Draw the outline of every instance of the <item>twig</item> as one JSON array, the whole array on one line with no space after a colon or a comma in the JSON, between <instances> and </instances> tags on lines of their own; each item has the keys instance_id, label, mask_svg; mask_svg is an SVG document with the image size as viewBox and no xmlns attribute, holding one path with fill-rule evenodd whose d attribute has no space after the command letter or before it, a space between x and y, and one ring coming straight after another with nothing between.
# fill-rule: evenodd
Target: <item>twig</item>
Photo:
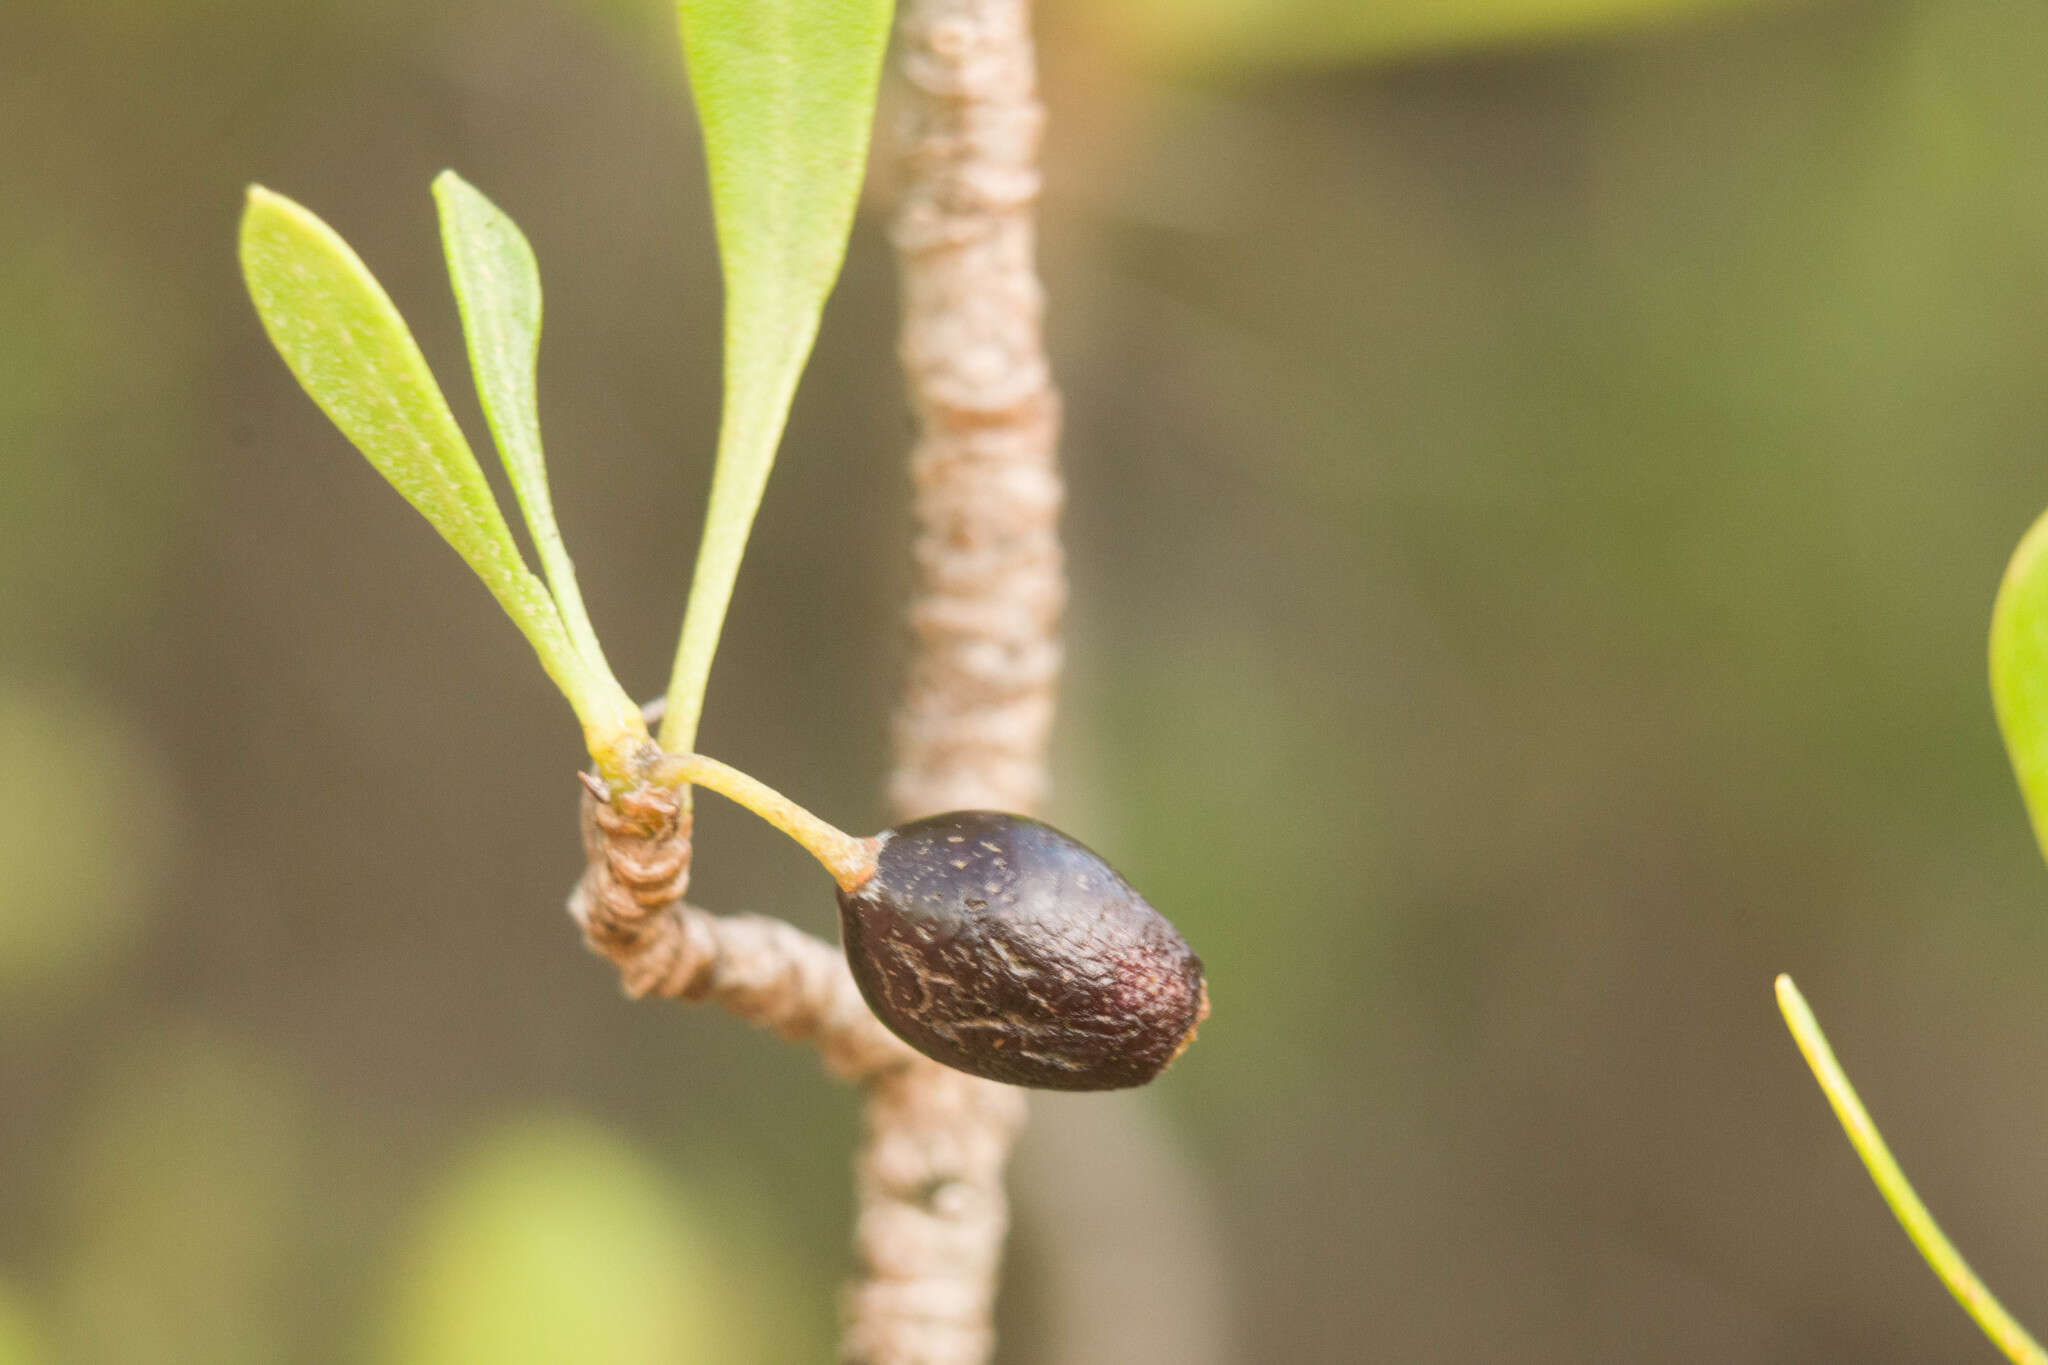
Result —
<instances>
[{"instance_id":1,"label":"twig","mask_svg":"<svg viewBox=\"0 0 2048 1365\"><path fill-rule=\"evenodd\" d=\"M862 1001L840 950L776 918L751 915L713 915L684 901L690 858L689 816L671 787L642 787L611 796L600 781L587 782L581 811L586 867L568 905L591 947L616 963L629 996L715 1002L750 1023L770 1029L787 1040L813 1043L833 1074L860 1083L925 1061L880 1024Z\"/></svg>"},{"instance_id":2,"label":"twig","mask_svg":"<svg viewBox=\"0 0 2048 1365\"><path fill-rule=\"evenodd\" d=\"M1063 492L1055 460L1060 408L1041 345L1042 292L1034 269L1036 154L1043 113L1036 100L1028 0L907 0L900 23L899 63L907 95L895 135L903 168L902 199L893 228L902 278L901 354L922 433L912 456L918 584L909 616L914 649L896 724L897 763L889 794L904 816L975 807L1031 812L1045 793L1045 753L1061 656L1057 627L1065 593L1057 520Z\"/></svg>"}]
</instances>

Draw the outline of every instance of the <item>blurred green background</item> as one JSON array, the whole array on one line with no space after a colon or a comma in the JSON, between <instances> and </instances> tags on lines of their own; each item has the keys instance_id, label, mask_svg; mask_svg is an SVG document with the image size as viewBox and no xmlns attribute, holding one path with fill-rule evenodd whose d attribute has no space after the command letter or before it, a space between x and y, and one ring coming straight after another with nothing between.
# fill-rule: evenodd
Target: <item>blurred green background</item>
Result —
<instances>
[{"instance_id":1,"label":"blurred green background","mask_svg":"<svg viewBox=\"0 0 2048 1365\"><path fill-rule=\"evenodd\" d=\"M1198 1048L1146 1093L1042 1101L1019 1159L1001 1362L1898 1362L1989 1357L1871 1191L1776 1019L1771 975L1796 973L1930 1204L2019 1316L2047 1326L2048 886L1989 717L1982 641L1997 574L2048 488L2048 7L1989 0L1716 4L1645 0L1047 0L1039 18L1049 125L1043 248L1052 354L1067 391L1073 610L1054 815L1118 862L1205 954L1217 1007ZM660 690L691 560L716 416L718 287L702 178L666 6L649 0L10 1L0 7L0 1230L0 1365L784 1362L828 1357L857 1106L809 1057L709 1012L625 1003L559 908L575 871L575 726L521 642L458 563L340 441L269 352L234 271L233 223L250 179L297 197L344 232L389 286L478 436L426 187L455 165L527 227L549 288L542 396L561 514L611 657L636 692ZM878 826L908 534L891 261L874 211L862 222L762 518L711 693L704 744L857 829ZM832 930L821 878L775 836L714 801L700 823L699 896Z\"/></svg>"}]
</instances>

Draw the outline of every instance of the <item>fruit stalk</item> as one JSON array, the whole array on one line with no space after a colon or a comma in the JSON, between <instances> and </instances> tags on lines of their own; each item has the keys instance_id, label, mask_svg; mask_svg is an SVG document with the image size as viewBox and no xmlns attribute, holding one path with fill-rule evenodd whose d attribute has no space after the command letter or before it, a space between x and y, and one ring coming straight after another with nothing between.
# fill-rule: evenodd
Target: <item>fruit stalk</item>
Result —
<instances>
[{"instance_id":1,"label":"fruit stalk","mask_svg":"<svg viewBox=\"0 0 2048 1365\"><path fill-rule=\"evenodd\" d=\"M661 785L691 784L707 788L744 807L791 838L821 863L843 891L855 891L873 875L880 839L851 836L760 781L717 760L695 753L665 756L655 767L654 776Z\"/></svg>"}]
</instances>

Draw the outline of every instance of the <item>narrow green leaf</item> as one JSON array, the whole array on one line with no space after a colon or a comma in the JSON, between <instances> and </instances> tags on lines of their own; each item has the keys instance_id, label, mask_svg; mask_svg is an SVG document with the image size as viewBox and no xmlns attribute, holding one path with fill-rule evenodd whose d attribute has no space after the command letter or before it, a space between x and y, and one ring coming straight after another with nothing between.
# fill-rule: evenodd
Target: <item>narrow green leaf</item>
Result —
<instances>
[{"instance_id":1,"label":"narrow green leaf","mask_svg":"<svg viewBox=\"0 0 2048 1365\"><path fill-rule=\"evenodd\" d=\"M2008 565L1993 609L1990 642L1990 683L1996 715L2039 845L2048 857L2048 515L2042 516L2026 533Z\"/></svg>"},{"instance_id":2,"label":"narrow green leaf","mask_svg":"<svg viewBox=\"0 0 2048 1365\"><path fill-rule=\"evenodd\" d=\"M574 647L544 586L525 566L504 518L415 341L388 297L353 251L315 215L284 197L252 186L241 225L240 255L246 283L267 333L303 387L366 458L462 556L529 640L548 673L590 727L601 693Z\"/></svg>"},{"instance_id":3,"label":"narrow green leaf","mask_svg":"<svg viewBox=\"0 0 2048 1365\"><path fill-rule=\"evenodd\" d=\"M706 682L747 539L779 443L799 374L814 342L823 306L842 263L864 168L879 73L891 15L891 0L679 0L681 36L705 147L725 283L724 406L706 527L692 584L661 734L663 747L675 753L693 750Z\"/></svg>"},{"instance_id":4,"label":"narrow green leaf","mask_svg":"<svg viewBox=\"0 0 2048 1365\"><path fill-rule=\"evenodd\" d=\"M542 308L538 268L528 241L508 216L452 171L444 171L433 183L444 247L481 404L568 635L590 674L610 684L610 706L621 718L638 710L616 684L590 620L551 503L539 427L536 376Z\"/></svg>"},{"instance_id":5,"label":"narrow green leaf","mask_svg":"<svg viewBox=\"0 0 2048 1365\"><path fill-rule=\"evenodd\" d=\"M1924 1260L1988 1338L2016 1365L2048 1365L2048 1354L2004 1308L1941 1229L1912 1186L1856 1092L1805 999L1787 974L1776 979L1776 993L1782 1016L1851 1143L1885 1201Z\"/></svg>"}]
</instances>

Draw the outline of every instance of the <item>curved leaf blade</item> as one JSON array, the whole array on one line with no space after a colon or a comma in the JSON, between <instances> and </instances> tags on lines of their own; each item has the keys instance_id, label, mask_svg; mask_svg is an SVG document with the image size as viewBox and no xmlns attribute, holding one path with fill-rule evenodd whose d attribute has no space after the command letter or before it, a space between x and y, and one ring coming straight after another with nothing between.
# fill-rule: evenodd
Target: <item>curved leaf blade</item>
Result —
<instances>
[{"instance_id":1,"label":"curved leaf blade","mask_svg":"<svg viewBox=\"0 0 2048 1365\"><path fill-rule=\"evenodd\" d=\"M587 665L608 679L612 676L589 618L552 506L539 427L536 375L543 304L537 262L528 241L510 217L453 171L442 171L433 184L444 247L479 399L568 635ZM615 707L637 715L637 707L616 687Z\"/></svg>"},{"instance_id":2,"label":"curved leaf blade","mask_svg":"<svg viewBox=\"0 0 2048 1365\"><path fill-rule=\"evenodd\" d=\"M2039 845L2048 857L2048 514L2044 514L2024 535L2005 572L1993 609L1989 648L1990 682L1996 717Z\"/></svg>"},{"instance_id":3,"label":"curved leaf blade","mask_svg":"<svg viewBox=\"0 0 2048 1365\"><path fill-rule=\"evenodd\" d=\"M680 32L704 141L725 284L724 407L705 531L693 579L661 734L664 749L686 753L693 748L710 667L745 547L782 434L799 375L813 345L825 302L843 261L864 169L881 63L889 29L892 0L679 0Z\"/></svg>"},{"instance_id":4,"label":"curved leaf blade","mask_svg":"<svg viewBox=\"0 0 2048 1365\"><path fill-rule=\"evenodd\" d=\"M547 671L582 716L591 696L590 679L544 586L526 567L478 464L408 328L379 284L347 244L314 214L285 197L252 185L241 224L239 250L245 281L266 331L300 384L356 448L467 562L533 646Z\"/></svg>"}]
</instances>

